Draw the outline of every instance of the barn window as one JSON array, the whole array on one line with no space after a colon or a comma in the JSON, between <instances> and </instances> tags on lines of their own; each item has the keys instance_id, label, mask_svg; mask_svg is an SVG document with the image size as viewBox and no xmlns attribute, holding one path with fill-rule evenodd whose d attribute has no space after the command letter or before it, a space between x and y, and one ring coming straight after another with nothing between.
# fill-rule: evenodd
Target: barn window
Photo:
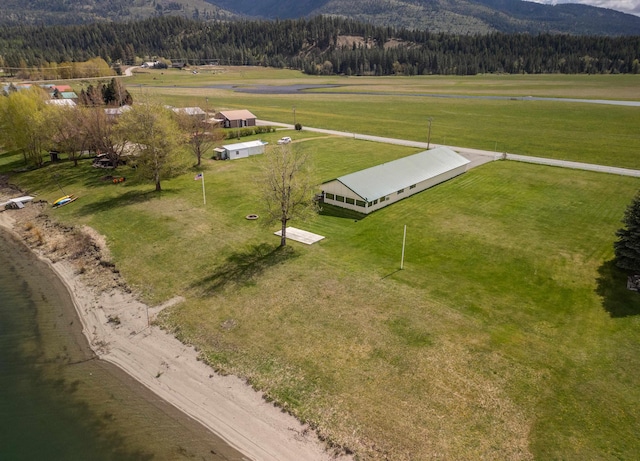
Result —
<instances>
[{"instance_id":1,"label":"barn window","mask_svg":"<svg viewBox=\"0 0 640 461\"><path fill-rule=\"evenodd\" d=\"M334 194L330 193L325 193L325 198L328 199L333 200L334 198Z\"/></svg>"},{"instance_id":2,"label":"barn window","mask_svg":"<svg viewBox=\"0 0 640 461\"><path fill-rule=\"evenodd\" d=\"M377 199L373 201L373 205L375 205L379 202L378 201Z\"/></svg>"},{"instance_id":3,"label":"barn window","mask_svg":"<svg viewBox=\"0 0 640 461\"><path fill-rule=\"evenodd\" d=\"M404 191L404 189L401 189L397 191L397 193L398 195L403 193Z\"/></svg>"},{"instance_id":4,"label":"barn window","mask_svg":"<svg viewBox=\"0 0 640 461\"><path fill-rule=\"evenodd\" d=\"M356 200L356 205L361 207L365 207L365 202L361 200Z\"/></svg>"},{"instance_id":5,"label":"barn window","mask_svg":"<svg viewBox=\"0 0 640 461\"><path fill-rule=\"evenodd\" d=\"M381 203L385 201L386 199L384 196L380 198L380 201Z\"/></svg>"},{"instance_id":6,"label":"barn window","mask_svg":"<svg viewBox=\"0 0 640 461\"><path fill-rule=\"evenodd\" d=\"M335 198L335 200L340 202L344 202L345 197L338 195L336 195Z\"/></svg>"},{"instance_id":7,"label":"barn window","mask_svg":"<svg viewBox=\"0 0 640 461\"><path fill-rule=\"evenodd\" d=\"M410 189L412 189L416 188L416 184L412 185L411 184Z\"/></svg>"},{"instance_id":8,"label":"barn window","mask_svg":"<svg viewBox=\"0 0 640 461\"><path fill-rule=\"evenodd\" d=\"M352 198L346 198L346 203L351 204L355 204L355 200Z\"/></svg>"}]
</instances>

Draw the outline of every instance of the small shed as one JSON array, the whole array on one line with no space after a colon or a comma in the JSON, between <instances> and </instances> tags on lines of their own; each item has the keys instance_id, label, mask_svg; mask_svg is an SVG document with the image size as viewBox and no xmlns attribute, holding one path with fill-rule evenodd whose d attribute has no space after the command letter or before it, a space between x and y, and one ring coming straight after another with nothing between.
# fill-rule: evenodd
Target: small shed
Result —
<instances>
[{"instance_id":1,"label":"small shed","mask_svg":"<svg viewBox=\"0 0 640 461\"><path fill-rule=\"evenodd\" d=\"M353 210L367 214L436 185L461 174L465 172L467 165L470 161L447 147L439 147L340 177L322 184L322 199L326 203Z\"/></svg>"},{"instance_id":2,"label":"small shed","mask_svg":"<svg viewBox=\"0 0 640 461\"><path fill-rule=\"evenodd\" d=\"M264 154L265 146L269 143L258 140L256 141L251 141L221 146L221 147L214 149L215 155L216 158L222 160L230 160L242 158L246 158L250 156Z\"/></svg>"},{"instance_id":3,"label":"small shed","mask_svg":"<svg viewBox=\"0 0 640 461\"><path fill-rule=\"evenodd\" d=\"M251 126L256 126L257 117L248 110L232 110L228 111L220 111L215 114L215 118L219 120L221 124L224 128L237 128Z\"/></svg>"}]
</instances>

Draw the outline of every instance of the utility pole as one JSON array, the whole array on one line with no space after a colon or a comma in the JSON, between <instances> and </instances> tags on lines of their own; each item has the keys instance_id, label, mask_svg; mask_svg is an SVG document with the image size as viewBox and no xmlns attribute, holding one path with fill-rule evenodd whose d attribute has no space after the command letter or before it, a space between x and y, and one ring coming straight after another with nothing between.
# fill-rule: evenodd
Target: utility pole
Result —
<instances>
[{"instance_id":1,"label":"utility pole","mask_svg":"<svg viewBox=\"0 0 640 461\"><path fill-rule=\"evenodd\" d=\"M296 122L296 108L294 105L292 109L293 111L293 122L295 128Z\"/></svg>"},{"instance_id":2,"label":"utility pole","mask_svg":"<svg viewBox=\"0 0 640 461\"><path fill-rule=\"evenodd\" d=\"M407 227L408 226L404 225L404 230L402 248L401 262L400 269L403 270L404 268L404 261L405 251L406 235Z\"/></svg>"},{"instance_id":3,"label":"utility pole","mask_svg":"<svg viewBox=\"0 0 640 461\"><path fill-rule=\"evenodd\" d=\"M428 140L427 151L430 147L430 141L431 133L432 119L430 116L428 119L429 126L428 127Z\"/></svg>"}]
</instances>

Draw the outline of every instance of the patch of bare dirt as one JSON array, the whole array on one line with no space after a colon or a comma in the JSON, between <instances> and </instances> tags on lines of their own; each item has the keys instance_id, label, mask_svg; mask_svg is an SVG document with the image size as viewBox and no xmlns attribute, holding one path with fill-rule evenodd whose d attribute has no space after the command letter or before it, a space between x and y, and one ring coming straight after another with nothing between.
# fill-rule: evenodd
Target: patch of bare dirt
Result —
<instances>
[{"instance_id":1,"label":"patch of bare dirt","mask_svg":"<svg viewBox=\"0 0 640 461\"><path fill-rule=\"evenodd\" d=\"M341 35L337 37L337 42L336 46L339 47L347 46L348 47L353 47L354 43L358 47L371 48L375 46L375 42L373 39L369 39L365 42L364 38L360 36Z\"/></svg>"},{"instance_id":2,"label":"patch of bare dirt","mask_svg":"<svg viewBox=\"0 0 640 461\"><path fill-rule=\"evenodd\" d=\"M344 47L342 46L351 47L355 46L358 47L363 47L369 49L378 45L375 40L370 38L365 41L363 37L359 36L345 35L338 36L336 46L339 47ZM397 39L388 39L384 44L384 49L396 48L400 46L405 44L405 42L401 40Z\"/></svg>"}]
</instances>

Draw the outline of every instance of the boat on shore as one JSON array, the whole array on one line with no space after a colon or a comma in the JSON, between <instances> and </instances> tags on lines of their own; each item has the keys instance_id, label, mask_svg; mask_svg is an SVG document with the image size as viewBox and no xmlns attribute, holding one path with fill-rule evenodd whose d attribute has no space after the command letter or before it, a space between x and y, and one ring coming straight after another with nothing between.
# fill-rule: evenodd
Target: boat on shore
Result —
<instances>
[{"instance_id":1,"label":"boat on shore","mask_svg":"<svg viewBox=\"0 0 640 461\"><path fill-rule=\"evenodd\" d=\"M78 198L73 194L72 194L61 197L54 202L53 205L54 208L60 207L70 203L76 200Z\"/></svg>"}]
</instances>

